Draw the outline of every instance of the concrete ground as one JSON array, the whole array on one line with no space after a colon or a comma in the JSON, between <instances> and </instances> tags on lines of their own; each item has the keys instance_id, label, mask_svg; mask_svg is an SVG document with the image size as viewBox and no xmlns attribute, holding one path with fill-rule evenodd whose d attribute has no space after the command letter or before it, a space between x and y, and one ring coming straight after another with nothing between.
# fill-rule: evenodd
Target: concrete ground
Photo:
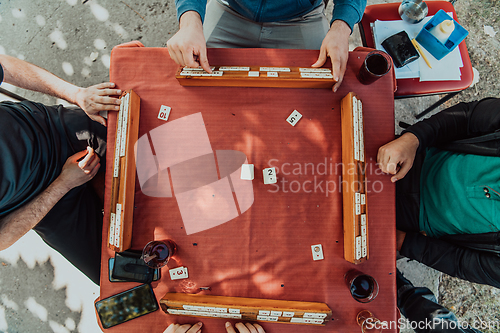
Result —
<instances>
[{"instance_id":1,"label":"concrete ground","mask_svg":"<svg viewBox=\"0 0 500 333\"><path fill-rule=\"evenodd\" d=\"M174 1L109 0L0 0L0 54L7 54L34 63L79 86L88 86L108 80L110 53L113 46L132 40L139 40L147 47L164 47L167 41L177 30ZM0 332L99 332L92 303L99 293L99 288L74 268L57 253L46 246L34 232L30 232L9 249L0 252ZM447 104L489 96L498 96L498 37L487 35L482 31L483 25L492 25L495 32L499 30L498 13L494 3L484 1L458 0L456 8L459 17L467 18L462 23L470 32L468 43L474 67L478 68L481 76L486 79L454 98ZM441 274L420 264L401 259L397 265L415 285L427 286L438 295L441 282L441 295L455 295L464 285L456 286L451 278L447 277L445 285L441 281ZM411 124L416 121L413 115L438 100L437 96L396 101L396 125L400 119ZM48 104L60 103L53 98L2 84L3 87L27 98ZM357 27L351 38L351 49L361 44ZM461 298L466 307L475 302L476 298L465 293ZM450 307L455 306L452 300L440 297ZM457 305L456 310L462 309L462 314L467 318L467 311ZM369 5L382 1L368 0ZM478 288L465 282L467 287ZM474 314L480 316L488 310ZM400 128L396 126L395 131L400 132ZM496 294L488 288L489 294Z\"/></svg>"}]
</instances>

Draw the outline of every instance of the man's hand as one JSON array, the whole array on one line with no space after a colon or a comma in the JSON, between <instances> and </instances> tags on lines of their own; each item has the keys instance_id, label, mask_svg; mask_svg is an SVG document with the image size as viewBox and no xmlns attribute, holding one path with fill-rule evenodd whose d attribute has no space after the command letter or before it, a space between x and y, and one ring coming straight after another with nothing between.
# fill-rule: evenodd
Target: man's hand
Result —
<instances>
[{"instance_id":1,"label":"man's hand","mask_svg":"<svg viewBox=\"0 0 500 333\"><path fill-rule=\"evenodd\" d=\"M348 41L351 31L350 27L343 20L335 20L332 24L322 43L320 50L320 54L317 61L311 67L321 67L326 61L329 56L332 64L332 75L337 82L333 87L333 92L336 92L341 85L346 68L348 59L349 45Z\"/></svg>"},{"instance_id":2,"label":"man's hand","mask_svg":"<svg viewBox=\"0 0 500 333\"><path fill-rule=\"evenodd\" d=\"M198 323L193 325L187 324L182 325L171 323L164 332L165 333L197 333L201 332L202 322L198 322Z\"/></svg>"},{"instance_id":3,"label":"man's hand","mask_svg":"<svg viewBox=\"0 0 500 333\"><path fill-rule=\"evenodd\" d=\"M235 326L239 333L265 333L264 329L259 324L255 323L254 324L248 323L245 324L241 323L236 323ZM236 333L235 329L232 326L230 322L226 322L226 327L227 333Z\"/></svg>"},{"instance_id":4,"label":"man's hand","mask_svg":"<svg viewBox=\"0 0 500 333\"><path fill-rule=\"evenodd\" d=\"M41 193L29 202L0 219L0 251L9 247L31 229L35 227L57 203L62 198L73 188L85 183L93 178L97 172L100 166L98 157L90 147L86 150L79 152L68 158L62 169L61 174Z\"/></svg>"},{"instance_id":5,"label":"man's hand","mask_svg":"<svg viewBox=\"0 0 500 333\"><path fill-rule=\"evenodd\" d=\"M118 96L121 94L121 90L117 89L113 89L116 84L109 82L98 84L85 88L80 88L75 97L75 101L86 113L91 119L100 123L106 127L106 120L98 114L101 111L118 111L120 108L120 99L110 96Z\"/></svg>"},{"instance_id":6,"label":"man's hand","mask_svg":"<svg viewBox=\"0 0 500 333\"><path fill-rule=\"evenodd\" d=\"M0 55L0 59L4 72L4 81L19 87L47 94L59 98L61 98L73 104L76 104L85 111L90 118L106 126L106 120L98 115L98 111L109 110L119 110L120 101L115 97L110 96L122 94L120 90L114 89L114 83L104 83L85 88L78 87L61 79L53 74L39 67L25 61L10 56Z\"/></svg>"},{"instance_id":7,"label":"man's hand","mask_svg":"<svg viewBox=\"0 0 500 333\"><path fill-rule=\"evenodd\" d=\"M405 176L412 167L419 144L418 138L413 134L408 132L396 139L379 148L377 159L378 166L383 172L395 175L391 178L391 182L395 182Z\"/></svg>"},{"instance_id":8,"label":"man's hand","mask_svg":"<svg viewBox=\"0 0 500 333\"><path fill-rule=\"evenodd\" d=\"M396 230L396 249L397 251L401 251L402 246L406 235L406 232L398 230Z\"/></svg>"},{"instance_id":9,"label":"man's hand","mask_svg":"<svg viewBox=\"0 0 500 333\"><path fill-rule=\"evenodd\" d=\"M87 150L79 152L69 157L63 167L61 173L57 179L70 190L91 180L97 173L100 167L99 158L92 148L88 147Z\"/></svg>"},{"instance_id":10,"label":"man's hand","mask_svg":"<svg viewBox=\"0 0 500 333\"><path fill-rule=\"evenodd\" d=\"M171 58L178 64L182 66L195 67L201 66L206 71L210 73L212 72L208 62L206 50L206 43L203 32L202 22L199 14L194 11L187 11L180 17L180 29L167 43L167 47Z\"/></svg>"}]
</instances>

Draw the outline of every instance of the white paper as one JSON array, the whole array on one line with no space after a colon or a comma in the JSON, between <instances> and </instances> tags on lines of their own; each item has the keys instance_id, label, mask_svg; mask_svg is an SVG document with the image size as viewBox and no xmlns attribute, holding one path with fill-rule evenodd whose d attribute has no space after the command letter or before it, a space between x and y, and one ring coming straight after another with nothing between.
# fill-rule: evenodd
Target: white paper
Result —
<instances>
[{"instance_id":1,"label":"white paper","mask_svg":"<svg viewBox=\"0 0 500 333\"><path fill-rule=\"evenodd\" d=\"M416 78L420 77L420 81L442 81L461 80L460 67L464 67L460 52L458 47L451 52L439 61L432 56L423 46L421 48L431 64L432 69L428 67L421 55L418 60L400 68L395 68L396 79L412 78ZM406 31L410 39L415 38L423 27L433 16L429 16L417 24L411 24L401 20L389 21L382 21L376 20L372 25L376 49L385 51L381 44L385 39L401 31ZM451 17L453 13L448 13Z\"/></svg>"},{"instance_id":2,"label":"white paper","mask_svg":"<svg viewBox=\"0 0 500 333\"><path fill-rule=\"evenodd\" d=\"M432 70L426 63L422 56L418 60L420 68L420 81L445 81L460 80L461 76L460 67L463 67L463 63L461 57L458 47L440 60L439 61L430 54L425 48L421 47L422 51L426 56L432 66Z\"/></svg>"}]
</instances>

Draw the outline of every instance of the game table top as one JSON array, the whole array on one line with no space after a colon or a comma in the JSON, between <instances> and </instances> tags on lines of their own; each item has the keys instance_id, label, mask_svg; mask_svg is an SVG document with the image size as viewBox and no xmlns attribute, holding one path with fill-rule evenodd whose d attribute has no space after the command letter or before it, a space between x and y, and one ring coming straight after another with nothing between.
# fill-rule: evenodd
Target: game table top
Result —
<instances>
[{"instance_id":1,"label":"game table top","mask_svg":"<svg viewBox=\"0 0 500 333\"><path fill-rule=\"evenodd\" d=\"M151 153L138 154L138 178L136 182L132 248L140 250L151 240L173 239L179 251L162 270L161 280L151 283L158 301L168 292L320 302L326 303L332 310L334 320L322 327L260 322L267 332L357 332L356 313L367 308L381 321L396 321L395 253L395 186L375 165L378 148L394 138L394 88L392 72L370 85L361 85L355 76L367 52L351 52L343 83L335 94L329 89L211 87L182 87L174 77L179 66L171 60L167 48L147 48L136 42L113 48L111 56L110 79L120 89L133 89L141 98L139 140L151 144ZM370 260L356 266L343 259L342 202L342 187L340 101L351 90L362 100L365 126L366 168ZM210 65L243 66L309 66L317 60L318 51L274 49L207 49ZM100 300L139 285L130 282L111 283L108 278L108 261L115 253L106 247L116 119L116 114L110 113L108 120L108 146L101 272ZM204 323L203 332L223 332L225 320L168 315L160 310L106 330L112 332L163 332L170 323ZM353 268L373 276L379 283L380 293L372 303L360 304L352 298L344 282L344 273ZM255 164L255 180L238 181L241 163ZM276 166L278 183L270 185L263 184L262 169ZM171 281L168 270L181 266L188 267L189 278ZM313 261L310 247L315 244L322 244L325 260ZM296 109L304 116L294 127L284 120ZM172 108L168 121L157 118L162 105ZM156 164L143 166L152 153ZM144 182L144 175L139 175L139 168L146 171L149 182ZM198 223L204 219L209 220L208 224Z\"/></svg>"}]
</instances>

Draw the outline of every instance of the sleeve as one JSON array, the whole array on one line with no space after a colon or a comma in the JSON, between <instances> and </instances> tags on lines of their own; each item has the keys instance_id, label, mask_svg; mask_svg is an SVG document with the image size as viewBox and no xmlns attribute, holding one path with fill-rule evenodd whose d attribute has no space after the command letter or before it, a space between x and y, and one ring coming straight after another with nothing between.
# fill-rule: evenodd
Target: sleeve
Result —
<instances>
[{"instance_id":1,"label":"sleeve","mask_svg":"<svg viewBox=\"0 0 500 333\"><path fill-rule=\"evenodd\" d=\"M334 6L332 18L331 23L336 20L341 20L348 24L352 32L354 25L360 21L363 15L367 2L366 0L334 0Z\"/></svg>"},{"instance_id":2,"label":"sleeve","mask_svg":"<svg viewBox=\"0 0 500 333\"><path fill-rule=\"evenodd\" d=\"M494 98L488 98L483 100L467 103L460 103L444 110L436 114L429 118L415 124L410 127L401 134L408 132L413 133L418 139L420 144L417 152L419 152L426 148L441 145L453 141L482 135L493 132L500 129L500 99Z\"/></svg>"},{"instance_id":3,"label":"sleeve","mask_svg":"<svg viewBox=\"0 0 500 333\"><path fill-rule=\"evenodd\" d=\"M3 81L4 76L3 67L1 65L0 63L0 86Z\"/></svg>"},{"instance_id":4,"label":"sleeve","mask_svg":"<svg viewBox=\"0 0 500 333\"><path fill-rule=\"evenodd\" d=\"M418 261L428 266L452 276L476 283L485 284L500 288L500 257L492 253L461 247L445 241L425 236L418 233L407 233L400 252L404 256Z\"/></svg>"},{"instance_id":5,"label":"sleeve","mask_svg":"<svg viewBox=\"0 0 500 333\"><path fill-rule=\"evenodd\" d=\"M175 0L178 21L180 21L181 15L188 11L196 11L200 15L202 22L204 21L206 9L206 1L202 0Z\"/></svg>"}]
</instances>

